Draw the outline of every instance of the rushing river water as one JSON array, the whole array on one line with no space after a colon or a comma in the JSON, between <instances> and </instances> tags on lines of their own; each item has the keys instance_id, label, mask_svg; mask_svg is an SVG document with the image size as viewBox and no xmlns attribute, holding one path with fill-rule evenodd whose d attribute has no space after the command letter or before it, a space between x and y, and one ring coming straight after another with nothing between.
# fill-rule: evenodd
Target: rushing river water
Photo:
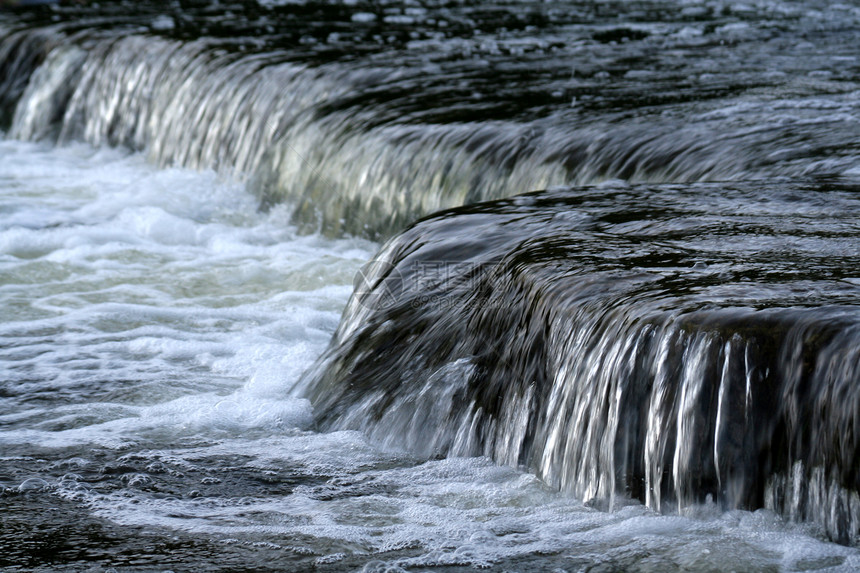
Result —
<instances>
[{"instance_id":1,"label":"rushing river water","mask_svg":"<svg viewBox=\"0 0 860 573\"><path fill-rule=\"evenodd\" d=\"M13 8L0 15L0 569L12 571L470 571L851 571L860 569L860 52L860 9L831 2L717 2L357 2L110 2Z\"/></svg>"}]
</instances>

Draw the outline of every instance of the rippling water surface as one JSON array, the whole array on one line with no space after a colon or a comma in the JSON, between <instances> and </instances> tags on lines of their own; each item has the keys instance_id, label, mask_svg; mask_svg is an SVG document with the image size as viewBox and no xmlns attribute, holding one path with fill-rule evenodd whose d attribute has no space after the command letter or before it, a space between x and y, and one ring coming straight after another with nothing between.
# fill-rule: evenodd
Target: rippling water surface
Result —
<instances>
[{"instance_id":1,"label":"rippling water surface","mask_svg":"<svg viewBox=\"0 0 860 573\"><path fill-rule=\"evenodd\" d=\"M856 446L853 373L857 371L857 178L860 173L860 11L850 4L824 1L422 2L120 2L3 7L0 22L0 565L4 571L594 571L852 571L860 569L855 461L838 457ZM628 484L604 496L582 495L604 477L572 470L593 426L564 426L585 383L615 381L609 353L638 322L607 321L592 338L576 339L577 301L600 299L593 316L644 316L657 326L696 311L723 311L713 328L663 370L696 374L695 358L713 353L726 375L762 372L724 317L800 317L829 335L848 325L817 371L799 353L800 370L845 383L834 439L834 495L810 502L824 519L794 520L792 512L736 508L688 484L691 498L660 513L640 500L644 482ZM528 325L552 338L544 368L556 367L555 416L518 425L514 407L485 433L510 427L508 449L476 443L441 457L446 420L439 409L459 388L444 384L472 358L444 354L467 343L503 349L504 365L533 365L528 344L498 334L516 326L517 309L543 309L555 321ZM370 358L342 371L316 412L305 395L308 374L336 332L359 270L393 236L384 254L430 253L410 261L437 266L472 260L482 272L495 269L481 290L447 271L421 279L419 298L450 287L465 300L496 296L510 311L461 320L455 309L436 307L405 325L353 300L334 345L353 344ZM770 486L779 494L827 491L826 469L801 469ZM538 427L547 444L542 466L518 458L514 442ZM654 429L685 427L685 436L711 435L668 407L655 409ZM411 225L435 211L562 185L565 190L454 211ZM715 443L675 454L675 477L718 451ZM517 379L476 380L479 388L517 388ZM338 387L392 355L391 368ZM369 325L387 344L373 348L357 337ZM670 484L669 469L655 468L647 478ZM645 344L640 362L660 353ZM436 329L408 330L433 318Z\"/></svg>"},{"instance_id":2,"label":"rippling water surface","mask_svg":"<svg viewBox=\"0 0 860 573\"><path fill-rule=\"evenodd\" d=\"M709 505L691 508L686 516L661 516L635 502L608 514L551 489L526 472L496 466L485 458L419 459L399 451L382 451L356 432L315 433L308 401L287 396L297 377L325 347L351 289L352 275L377 247L369 241L298 236L274 213L258 214L253 197L213 174L151 168L140 156L78 145L59 149L5 140L0 145L2 305L7 313L2 324L2 503L5 507L2 563L9 571L36 568L82 570L90 566L123 570L214 570L259 569L382 570L386 567L455 570L493 565L511 570L628 568L635 570L846 570L860 565L859 552L817 539L814 527L786 523L768 510L723 512Z\"/></svg>"}]
</instances>

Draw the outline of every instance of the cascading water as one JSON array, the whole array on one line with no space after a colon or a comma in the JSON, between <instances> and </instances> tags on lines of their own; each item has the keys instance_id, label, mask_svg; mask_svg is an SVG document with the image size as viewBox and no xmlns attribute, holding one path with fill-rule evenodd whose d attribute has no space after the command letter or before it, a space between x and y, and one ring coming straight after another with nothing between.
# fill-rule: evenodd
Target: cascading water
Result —
<instances>
[{"instance_id":1,"label":"cascading water","mask_svg":"<svg viewBox=\"0 0 860 573\"><path fill-rule=\"evenodd\" d=\"M201 570L363 570L498 567L514 570L851 570L860 566L860 312L860 91L857 8L826 1L730 3L721 0L533 3L185 1L51 4L0 11L0 299L6 312L1 330L0 500L8 507L0 567L188 567ZM351 273L379 247L367 240L389 239L357 276L348 301ZM156 542L138 542L122 528L138 528Z\"/></svg>"},{"instance_id":2,"label":"cascading water","mask_svg":"<svg viewBox=\"0 0 860 573\"><path fill-rule=\"evenodd\" d=\"M48 54L18 102L10 133L15 137L37 140L55 132L61 141L75 140L145 149L156 163L252 174L256 193L267 203L286 201L294 206L293 218L304 230L386 237L417 217L444 208L562 184L589 184L612 178L640 181L750 180L776 176L837 175L857 166L859 129L856 119L858 101L852 84L841 82L845 69L829 70L844 57L846 31L833 28L819 53L799 44L810 57L786 61L781 52L788 39L772 38L772 26L787 25L798 15L789 11L753 30L726 24L710 39L676 22L650 32L612 31L626 40L638 38L646 52L638 63L648 70L627 69L618 83L608 81L634 49L615 52L599 18L590 26L577 25L582 15L554 14L576 41L522 40L523 63L510 63L518 42L512 39L449 38L427 29L430 16L413 33L427 38L351 65L339 60L311 66L289 51L250 50L246 38L181 41L136 34L38 29L9 35L0 53L17 81L0 88L0 93L18 94L38 52ZM678 95L660 95L673 105L670 112L660 101L631 104L632 91L662 92L670 81L681 85ZM549 93L538 98L521 78L535 70ZM492 95L494 66L500 66L506 97ZM752 61L743 59L751 49L759 50ZM439 98L442 105L428 105L426 98Z\"/></svg>"},{"instance_id":3,"label":"cascading water","mask_svg":"<svg viewBox=\"0 0 860 573\"><path fill-rule=\"evenodd\" d=\"M854 436L860 424L860 389L856 384L860 362L860 322L854 302L858 293L860 209L852 187L827 192L784 183L778 188L762 183L737 186L709 185L642 187L608 184L589 190L546 193L439 214L415 225L385 247L349 305L330 352L310 375L310 394L324 428L364 430L382 442L429 454L487 455L503 463L528 466L547 482L588 499L607 499L622 491L657 509L681 508L709 497L729 508L768 507L818 521L843 543L856 538L860 524L858 456Z\"/></svg>"}]
</instances>

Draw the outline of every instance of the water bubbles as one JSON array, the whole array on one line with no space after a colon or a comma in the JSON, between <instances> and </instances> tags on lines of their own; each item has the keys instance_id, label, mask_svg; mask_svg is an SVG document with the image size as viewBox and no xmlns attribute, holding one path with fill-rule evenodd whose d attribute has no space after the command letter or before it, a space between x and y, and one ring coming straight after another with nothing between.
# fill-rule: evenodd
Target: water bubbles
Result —
<instances>
[{"instance_id":1,"label":"water bubbles","mask_svg":"<svg viewBox=\"0 0 860 573\"><path fill-rule=\"evenodd\" d=\"M333 553L316 558L315 563L320 565L324 565L334 563L341 561L346 557L346 553Z\"/></svg>"},{"instance_id":2,"label":"water bubbles","mask_svg":"<svg viewBox=\"0 0 860 573\"><path fill-rule=\"evenodd\" d=\"M51 490L51 485L43 479L34 477L33 478L29 478L22 482L16 489L17 492L22 493L32 493L45 492Z\"/></svg>"},{"instance_id":3,"label":"water bubbles","mask_svg":"<svg viewBox=\"0 0 860 573\"><path fill-rule=\"evenodd\" d=\"M120 476L120 481L129 487L135 487L137 488L144 487L151 484L153 480L149 475L138 473L127 473Z\"/></svg>"}]
</instances>

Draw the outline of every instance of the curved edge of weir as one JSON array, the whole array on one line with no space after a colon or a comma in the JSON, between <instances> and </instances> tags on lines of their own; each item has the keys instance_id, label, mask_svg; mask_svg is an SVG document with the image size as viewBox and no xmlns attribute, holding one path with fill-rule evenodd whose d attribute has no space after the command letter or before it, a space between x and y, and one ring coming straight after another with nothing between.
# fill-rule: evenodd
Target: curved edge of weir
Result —
<instances>
[{"instance_id":1,"label":"curved edge of weir","mask_svg":"<svg viewBox=\"0 0 860 573\"><path fill-rule=\"evenodd\" d=\"M824 201L796 185L782 184L780 192L765 185L630 186L622 183L542 192L443 212L420 221L388 242L357 278L355 291L329 349L296 390L310 396L321 428L362 430L382 444L431 456L487 455L500 463L528 468L548 483L607 509L635 497L658 511L679 511L689 505L713 500L725 509L770 508L793 520L814 521L839 543L856 542L860 520L860 433L860 321L848 297L841 301L833 284L844 282L843 295L856 296L856 286L849 280L858 252L843 261L820 249L824 241L839 242L838 232L827 238L815 223L833 208L849 208L843 220L857 230L856 198L835 192ZM806 202L810 243L795 242L793 252L772 246L793 237L780 220L780 193L785 200ZM681 207L692 194L714 199L728 195L739 204L735 216ZM757 253L737 248L740 238L757 245ZM653 194L650 211L636 206Z\"/></svg>"},{"instance_id":2,"label":"curved edge of weir","mask_svg":"<svg viewBox=\"0 0 860 573\"><path fill-rule=\"evenodd\" d=\"M854 174L858 127L835 112L823 119L815 93L802 96L789 118L774 113L766 100L744 111L743 122L735 122L718 99L679 118L649 111L645 118L631 117L621 109L583 114L561 107L547 117L477 121L408 121L395 119L421 99L420 72L407 74L395 66L367 63L351 67L334 61L315 66L293 61L284 52L245 52L225 41L206 37L183 41L139 33L83 28L69 22L41 27L6 30L0 41L0 122L12 137L25 140L80 141L140 150L158 165L210 169L244 178L264 205L284 202L292 207L291 222L304 231L385 239L419 217L439 210L559 185L590 185L615 178L651 183L758 180ZM354 102L357 94L404 90L416 92L412 100L363 106ZM857 106L853 98L841 96L835 108L850 114ZM651 84L638 85L634 75L630 89L646 89Z\"/></svg>"}]
</instances>

